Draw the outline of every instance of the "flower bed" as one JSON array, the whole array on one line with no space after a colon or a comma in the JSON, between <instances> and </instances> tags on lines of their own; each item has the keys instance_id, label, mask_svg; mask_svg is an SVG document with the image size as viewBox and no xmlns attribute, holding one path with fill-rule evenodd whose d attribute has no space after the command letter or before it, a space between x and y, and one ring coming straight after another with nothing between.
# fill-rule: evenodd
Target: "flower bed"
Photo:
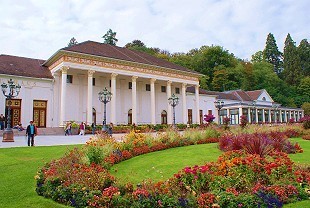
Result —
<instances>
[{"instance_id":1,"label":"flower bed","mask_svg":"<svg viewBox=\"0 0 310 208\"><path fill-rule=\"evenodd\" d=\"M309 187L310 176L308 168L294 166L291 160L282 152L268 151L260 155L248 154L244 150L228 151L218 158L218 162L208 163L202 166L186 167L169 180L156 183L150 182L144 182L135 189L132 184L118 184L108 171L112 165L135 156L155 151L181 146L204 143L217 142L220 135L216 129L210 128L200 132L193 130L186 131L181 135L174 131L169 131L158 134L155 138L147 134L139 134L132 132L126 135L123 142L117 142L112 138L108 138L101 135L89 141L82 150L75 149L60 159L51 162L41 169L36 177L37 183L36 190L38 194L70 206L79 207L201 207L251 207L255 206L268 207L281 207L283 203L288 203L309 198L307 191ZM279 132L268 135L272 137L279 134Z\"/></svg>"}]
</instances>

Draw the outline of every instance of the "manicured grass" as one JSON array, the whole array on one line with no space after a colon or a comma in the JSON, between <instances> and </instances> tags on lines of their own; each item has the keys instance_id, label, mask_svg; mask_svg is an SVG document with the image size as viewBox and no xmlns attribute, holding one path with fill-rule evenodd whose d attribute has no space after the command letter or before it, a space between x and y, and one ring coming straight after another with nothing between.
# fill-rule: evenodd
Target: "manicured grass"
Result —
<instances>
[{"instance_id":1,"label":"manicured grass","mask_svg":"<svg viewBox=\"0 0 310 208\"><path fill-rule=\"evenodd\" d=\"M34 177L38 169L44 165L44 163L63 156L66 151L77 146L52 146L54 147L16 148L0 149L0 207L25 207L34 208L41 207L54 208L67 207L37 195L35 191L35 182ZM209 161L215 161L221 153L218 149L216 144L206 144L176 148L163 151L155 152L139 156L123 162L112 167L111 171L121 182L128 181L136 184L146 179L152 179L156 181L163 180L171 177L180 170L186 166L201 165ZM301 154L289 155L296 162L310 164L310 142L299 138L295 138L291 140L298 142L305 151ZM286 208L297 207L309 207L309 201L305 201L285 206Z\"/></svg>"},{"instance_id":2,"label":"manicured grass","mask_svg":"<svg viewBox=\"0 0 310 208\"><path fill-rule=\"evenodd\" d=\"M310 141L308 140L304 140L300 138L293 138L289 140L294 144L296 141L302 147L303 151L303 152L301 155L300 153L296 154L289 154L289 156L295 163L306 164L310 164Z\"/></svg>"},{"instance_id":3,"label":"manicured grass","mask_svg":"<svg viewBox=\"0 0 310 208\"><path fill-rule=\"evenodd\" d=\"M212 144L197 145L175 148L170 149L162 151L154 152L136 157L129 160L127 160L115 165L111 169L111 174L115 175L121 182L129 181L135 184L147 179L151 179L155 181L164 180L169 178L183 168L187 166L193 166L198 164L203 164L209 161L215 161L220 154L220 151L217 147L217 142Z\"/></svg>"},{"instance_id":4,"label":"manicured grass","mask_svg":"<svg viewBox=\"0 0 310 208\"><path fill-rule=\"evenodd\" d=\"M44 165L45 163L62 156L69 149L71 149L76 146L55 146L51 147L28 147L14 148L0 149L0 197L0 207L9 207L7 208L19 207L36 208L40 207L49 208L57 208L66 207L55 202L49 199L46 199L37 195L35 191L35 181L34 177L38 169Z\"/></svg>"}]
</instances>

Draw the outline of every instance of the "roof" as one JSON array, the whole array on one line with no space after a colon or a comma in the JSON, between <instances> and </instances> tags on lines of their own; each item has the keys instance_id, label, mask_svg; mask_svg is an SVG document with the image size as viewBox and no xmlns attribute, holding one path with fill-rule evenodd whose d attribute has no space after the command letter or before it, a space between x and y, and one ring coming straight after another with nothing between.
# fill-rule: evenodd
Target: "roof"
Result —
<instances>
[{"instance_id":1,"label":"roof","mask_svg":"<svg viewBox=\"0 0 310 208\"><path fill-rule=\"evenodd\" d=\"M248 101L253 101L258 99L258 98L264 90L246 91L241 90L223 91L225 92L211 91L205 90L200 88L199 91L200 94L212 95L216 95L217 97L217 99L232 100L241 101L239 102ZM190 93L195 93L195 89L192 85L191 87L187 87L187 89L186 91Z\"/></svg>"},{"instance_id":2,"label":"roof","mask_svg":"<svg viewBox=\"0 0 310 208\"><path fill-rule=\"evenodd\" d=\"M247 91L247 94L252 98L250 99L257 100L259 96L263 93L263 90L256 90L252 91Z\"/></svg>"},{"instance_id":3,"label":"roof","mask_svg":"<svg viewBox=\"0 0 310 208\"><path fill-rule=\"evenodd\" d=\"M196 74L200 74L192 70L186 68L156 57L146 53L121 47L111 45L92 41L87 41L68 47L60 49L60 51L65 51L74 52L92 55L110 58L139 63L168 68L177 70L184 71Z\"/></svg>"},{"instance_id":4,"label":"roof","mask_svg":"<svg viewBox=\"0 0 310 208\"><path fill-rule=\"evenodd\" d=\"M53 79L53 78L50 71L47 67L41 65L46 61L44 60L36 59L6 55L1 54L0 57L0 74L4 74L18 76L30 77L41 78Z\"/></svg>"}]
</instances>

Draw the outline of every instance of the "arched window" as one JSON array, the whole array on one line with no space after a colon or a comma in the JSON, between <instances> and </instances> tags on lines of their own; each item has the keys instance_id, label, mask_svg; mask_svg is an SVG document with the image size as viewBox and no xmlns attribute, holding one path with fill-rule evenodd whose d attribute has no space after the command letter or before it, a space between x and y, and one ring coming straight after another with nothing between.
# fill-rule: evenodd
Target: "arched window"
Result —
<instances>
[{"instance_id":1,"label":"arched window","mask_svg":"<svg viewBox=\"0 0 310 208\"><path fill-rule=\"evenodd\" d=\"M132 109L129 109L128 114L128 124L131 125L132 123Z\"/></svg>"},{"instance_id":2,"label":"arched window","mask_svg":"<svg viewBox=\"0 0 310 208\"><path fill-rule=\"evenodd\" d=\"M92 108L92 121L95 125L96 123L96 109L94 108Z\"/></svg>"},{"instance_id":3,"label":"arched window","mask_svg":"<svg viewBox=\"0 0 310 208\"><path fill-rule=\"evenodd\" d=\"M164 109L161 113L161 124L167 124L167 113Z\"/></svg>"},{"instance_id":4,"label":"arched window","mask_svg":"<svg viewBox=\"0 0 310 208\"><path fill-rule=\"evenodd\" d=\"M266 98L264 97L261 99L264 101L266 101Z\"/></svg>"}]
</instances>

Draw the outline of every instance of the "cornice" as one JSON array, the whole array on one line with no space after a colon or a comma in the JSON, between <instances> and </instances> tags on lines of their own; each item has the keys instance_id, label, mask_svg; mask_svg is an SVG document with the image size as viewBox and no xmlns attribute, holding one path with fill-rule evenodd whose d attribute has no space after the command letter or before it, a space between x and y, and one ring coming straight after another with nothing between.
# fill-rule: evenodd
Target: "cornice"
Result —
<instances>
[{"instance_id":1,"label":"cornice","mask_svg":"<svg viewBox=\"0 0 310 208\"><path fill-rule=\"evenodd\" d=\"M66 62L77 63L92 66L104 67L123 70L140 72L145 73L161 75L179 78L184 78L196 81L198 81L200 74L193 72L193 73L185 71L178 70L157 66L139 63L110 58L80 53L60 50L58 55L57 54L48 61L50 64L49 69L51 70L61 63Z\"/></svg>"}]
</instances>

